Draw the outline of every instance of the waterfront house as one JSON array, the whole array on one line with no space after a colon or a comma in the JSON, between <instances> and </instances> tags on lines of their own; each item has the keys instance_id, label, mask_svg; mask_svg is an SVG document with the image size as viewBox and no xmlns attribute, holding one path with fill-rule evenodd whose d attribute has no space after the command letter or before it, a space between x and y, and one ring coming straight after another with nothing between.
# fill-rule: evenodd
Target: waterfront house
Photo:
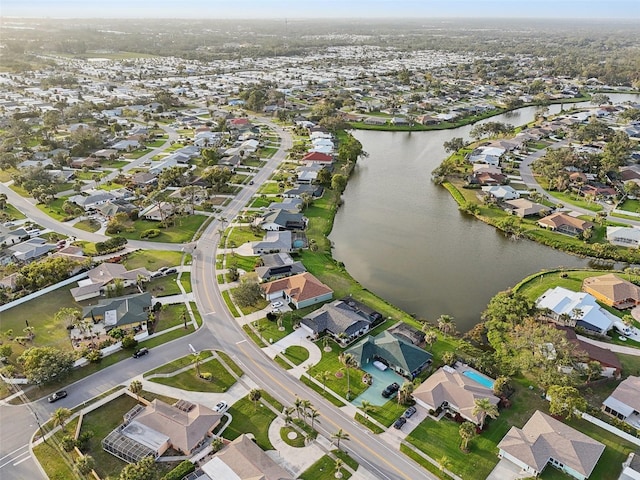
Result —
<instances>
[{"instance_id":1,"label":"waterfront house","mask_svg":"<svg viewBox=\"0 0 640 480\"><path fill-rule=\"evenodd\" d=\"M562 287L555 287L544 292L536 301L537 308L546 312L548 318L556 323L560 325L573 327L578 326L600 334L604 334L612 328L613 324L618 318L608 312L597 304L595 297L585 292L575 292Z\"/></svg>"},{"instance_id":2,"label":"waterfront house","mask_svg":"<svg viewBox=\"0 0 640 480\"><path fill-rule=\"evenodd\" d=\"M333 291L310 273L306 272L300 274L269 282L260 285L263 291L266 299L270 301L284 299L287 303L291 303L298 309L331 300L333 296Z\"/></svg>"},{"instance_id":3,"label":"waterfront house","mask_svg":"<svg viewBox=\"0 0 640 480\"><path fill-rule=\"evenodd\" d=\"M585 278L582 285L583 291L592 295L599 301L609 306L622 310L634 307L640 304L640 287L613 274L604 275Z\"/></svg>"},{"instance_id":4,"label":"waterfront house","mask_svg":"<svg viewBox=\"0 0 640 480\"><path fill-rule=\"evenodd\" d=\"M594 224L590 222L573 217L561 212L556 212L541 219L537 222L539 226L568 235L575 236L582 234L585 230L593 228Z\"/></svg>"},{"instance_id":5,"label":"waterfront house","mask_svg":"<svg viewBox=\"0 0 640 480\"><path fill-rule=\"evenodd\" d=\"M634 227L608 226L606 228L606 234L607 240L610 244L632 248L639 248L640 244L640 228Z\"/></svg>"},{"instance_id":6,"label":"waterfront house","mask_svg":"<svg viewBox=\"0 0 640 480\"><path fill-rule=\"evenodd\" d=\"M617 388L604 401L601 408L603 412L618 419L623 421L637 429L640 429L640 377L636 376L629 376L617 386Z\"/></svg>"}]
</instances>

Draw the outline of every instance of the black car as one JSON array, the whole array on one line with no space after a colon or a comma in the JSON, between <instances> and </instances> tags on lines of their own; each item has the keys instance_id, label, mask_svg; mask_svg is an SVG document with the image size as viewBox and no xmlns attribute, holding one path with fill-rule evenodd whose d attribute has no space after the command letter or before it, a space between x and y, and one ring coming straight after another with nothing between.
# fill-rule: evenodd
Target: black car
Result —
<instances>
[{"instance_id":1,"label":"black car","mask_svg":"<svg viewBox=\"0 0 640 480\"><path fill-rule=\"evenodd\" d=\"M416 408L413 406L409 406L405 411L403 415L405 418L409 418L417 412Z\"/></svg>"},{"instance_id":2,"label":"black car","mask_svg":"<svg viewBox=\"0 0 640 480\"><path fill-rule=\"evenodd\" d=\"M177 268L173 267L166 270L165 269L164 275L168 275L172 274L177 273Z\"/></svg>"},{"instance_id":3,"label":"black car","mask_svg":"<svg viewBox=\"0 0 640 480\"><path fill-rule=\"evenodd\" d=\"M393 425L393 427L397 429L401 429L403 425L407 422L407 419L403 416L402 416L398 418Z\"/></svg>"},{"instance_id":4,"label":"black car","mask_svg":"<svg viewBox=\"0 0 640 480\"><path fill-rule=\"evenodd\" d=\"M145 347L143 347L133 353L132 357L134 358L138 358L145 355L149 353L149 349Z\"/></svg>"},{"instance_id":5,"label":"black car","mask_svg":"<svg viewBox=\"0 0 640 480\"><path fill-rule=\"evenodd\" d=\"M386 387L382 392L382 396L385 398L389 398L390 397L398 391L400 387L398 383L394 382Z\"/></svg>"},{"instance_id":6,"label":"black car","mask_svg":"<svg viewBox=\"0 0 640 480\"><path fill-rule=\"evenodd\" d=\"M67 393L64 389L60 391L56 392L49 396L48 398L48 402L51 403L55 402L63 398L67 397Z\"/></svg>"}]
</instances>

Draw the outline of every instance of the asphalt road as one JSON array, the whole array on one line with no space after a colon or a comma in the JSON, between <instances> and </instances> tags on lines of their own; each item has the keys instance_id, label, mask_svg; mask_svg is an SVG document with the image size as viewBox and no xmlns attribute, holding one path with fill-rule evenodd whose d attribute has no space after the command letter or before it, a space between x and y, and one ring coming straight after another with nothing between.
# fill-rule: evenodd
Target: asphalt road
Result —
<instances>
[{"instance_id":1,"label":"asphalt road","mask_svg":"<svg viewBox=\"0 0 640 480\"><path fill-rule=\"evenodd\" d=\"M215 260L221 219L216 219L207 228L197 243L193 256L191 276L196 302L205 326L192 334L152 349L151 354L137 359L127 359L68 386L69 396L51 405L43 398L24 406L0 405L0 476L3 480L36 479L42 476L28 453L28 443L37 426L34 413L43 423L58 406L72 408L118 385L126 385L131 378L189 353L189 343L197 350L218 349L227 352L256 383L285 405L291 405L297 397L310 400L321 415L317 429L328 438L340 428L351 437L340 446L349 452L362 465L381 479L437 479L433 475L380 439L329 402L283 370L265 355L257 345L247 339L239 325L226 308L219 291L215 275ZM232 219L236 216L284 158L292 144L291 135L272 123L282 139L280 149L255 176L253 185L247 185L224 210L220 218ZM92 241L89 234L57 222L1 184L0 191L8 190L9 202L14 203L27 214L47 228ZM165 248L149 241L148 248ZM173 249L183 248L174 244Z\"/></svg>"}]
</instances>

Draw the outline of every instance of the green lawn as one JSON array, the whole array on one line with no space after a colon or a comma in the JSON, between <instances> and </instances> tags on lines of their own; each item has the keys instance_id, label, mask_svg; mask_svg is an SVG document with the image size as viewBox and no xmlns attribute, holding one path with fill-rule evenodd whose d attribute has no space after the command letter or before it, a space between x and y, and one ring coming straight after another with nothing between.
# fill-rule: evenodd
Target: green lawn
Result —
<instances>
[{"instance_id":1,"label":"green lawn","mask_svg":"<svg viewBox=\"0 0 640 480\"><path fill-rule=\"evenodd\" d=\"M177 224L167 228L161 228L159 222L140 219L130 224L132 231L123 231L120 235L128 239L137 240L145 240L168 243L183 243L191 241L195 233L202 224L208 218L203 215L187 215L178 219ZM151 229L157 229L161 232L159 236L152 238L145 239L141 238L141 233Z\"/></svg>"},{"instance_id":2,"label":"green lawn","mask_svg":"<svg viewBox=\"0 0 640 480\"><path fill-rule=\"evenodd\" d=\"M233 303L231 299L230 294L228 290L226 290L221 292L223 298L227 307L230 311L231 314L235 317L240 317L240 314Z\"/></svg>"},{"instance_id":3,"label":"green lawn","mask_svg":"<svg viewBox=\"0 0 640 480\"><path fill-rule=\"evenodd\" d=\"M280 202L282 201L281 197L254 197L253 201L250 203L250 207L255 208L266 207L270 205L271 203L276 202Z\"/></svg>"},{"instance_id":4,"label":"green lawn","mask_svg":"<svg viewBox=\"0 0 640 480\"><path fill-rule=\"evenodd\" d=\"M59 431L52 436L48 441L33 448L34 453L38 461L45 471L49 480L65 480L78 478L73 469L72 463L77 456L73 452L67 453L60 447L60 442L64 436L69 434L75 430L77 423L77 419L67 423L64 431Z\"/></svg>"},{"instance_id":5,"label":"green lawn","mask_svg":"<svg viewBox=\"0 0 640 480\"><path fill-rule=\"evenodd\" d=\"M248 227L233 227L227 230L226 235L227 235L226 244L226 248L234 248L248 242L262 240L265 233L261 231L258 233L256 233ZM255 257L255 261L259 257Z\"/></svg>"},{"instance_id":6,"label":"green lawn","mask_svg":"<svg viewBox=\"0 0 640 480\"><path fill-rule=\"evenodd\" d=\"M336 464L335 460L328 455L324 455L300 475L300 480L335 480ZM334 450L332 453L341 458L353 469L357 469L358 464L356 462L354 467L352 458L346 461L343 451L342 455L336 455L338 451ZM351 478L351 474L343 468L341 471L343 479Z\"/></svg>"},{"instance_id":7,"label":"green lawn","mask_svg":"<svg viewBox=\"0 0 640 480\"><path fill-rule=\"evenodd\" d=\"M181 294L181 292L177 283L177 274L170 274L170 275L153 278L144 284L144 290L151 293L155 297L174 295Z\"/></svg>"},{"instance_id":8,"label":"green lawn","mask_svg":"<svg viewBox=\"0 0 640 480\"><path fill-rule=\"evenodd\" d=\"M182 286L186 293L192 293L191 278L190 272L182 272L181 276L180 277L180 282Z\"/></svg>"},{"instance_id":9,"label":"green lawn","mask_svg":"<svg viewBox=\"0 0 640 480\"><path fill-rule=\"evenodd\" d=\"M27 346L52 346L64 350L71 351L72 347L66 325L53 322L54 315L62 308L67 307L82 308L79 304L74 301L69 291L70 287L66 286L41 296L37 300L24 303L5 311L0 314L0 332L6 332L13 329L13 336L24 336L23 330L26 326L25 320L29 322L29 326L34 328L35 337L33 341L28 343ZM13 361L25 348L15 342L10 342L14 352L11 357ZM5 339L5 343L9 342Z\"/></svg>"},{"instance_id":10,"label":"green lawn","mask_svg":"<svg viewBox=\"0 0 640 480\"><path fill-rule=\"evenodd\" d=\"M23 219L27 217L12 205L10 204L6 204L5 208L1 211L4 213L10 218L15 220L18 219Z\"/></svg>"},{"instance_id":11,"label":"green lawn","mask_svg":"<svg viewBox=\"0 0 640 480\"><path fill-rule=\"evenodd\" d=\"M388 400L382 407L375 407L368 415L387 427L390 427L403 413L406 410L407 406L399 403L396 399Z\"/></svg>"},{"instance_id":12,"label":"green lawn","mask_svg":"<svg viewBox=\"0 0 640 480\"><path fill-rule=\"evenodd\" d=\"M84 416L81 429L81 433L88 431L95 433L89 444L89 449L88 453L93 456L96 461L96 472L103 478L109 475L116 475L127 463L106 452L102 449L101 442L107 435L123 421L123 416L138 403L135 399L124 394L119 397L91 412Z\"/></svg>"},{"instance_id":13,"label":"green lawn","mask_svg":"<svg viewBox=\"0 0 640 480\"><path fill-rule=\"evenodd\" d=\"M258 189L257 193L260 194L277 194L281 192L279 186L277 182L266 182Z\"/></svg>"},{"instance_id":14,"label":"green lawn","mask_svg":"<svg viewBox=\"0 0 640 480\"><path fill-rule=\"evenodd\" d=\"M212 373L212 380L204 380L198 377L195 367L172 377L164 378L154 378L150 381L157 383L189 391L195 391L219 393L225 392L235 383L235 379L220 363L216 358L200 364L200 374Z\"/></svg>"},{"instance_id":15,"label":"green lawn","mask_svg":"<svg viewBox=\"0 0 640 480\"><path fill-rule=\"evenodd\" d=\"M246 272L253 272L256 265L260 260L260 257L256 256L242 256L234 253L232 254L226 254L226 268L235 267Z\"/></svg>"},{"instance_id":16,"label":"green lawn","mask_svg":"<svg viewBox=\"0 0 640 480\"><path fill-rule=\"evenodd\" d=\"M244 373L243 371L225 352L219 351L218 354L220 358L224 361L238 377L241 377Z\"/></svg>"},{"instance_id":17,"label":"green lawn","mask_svg":"<svg viewBox=\"0 0 640 480\"><path fill-rule=\"evenodd\" d=\"M145 378L151 375L156 374L162 374L171 373L175 371L188 366L193 365L194 357L193 355L187 355L149 371L144 374ZM201 351L201 359L203 360L207 358L212 356L212 351Z\"/></svg>"},{"instance_id":18,"label":"green lawn","mask_svg":"<svg viewBox=\"0 0 640 480\"><path fill-rule=\"evenodd\" d=\"M623 203L618 205L617 207L619 210L623 210L636 213L640 213L640 200L635 199L633 200L626 199Z\"/></svg>"},{"instance_id":19,"label":"green lawn","mask_svg":"<svg viewBox=\"0 0 640 480\"><path fill-rule=\"evenodd\" d=\"M97 231L100 229L101 225L99 222L93 219L89 219L87 220L82 220L78 222L73 225L74 227L84 231L92 232L92 233Z\"/></svg>"},{"instance_id":20,"label":"green lawn","mask_svg":"<svg viewBox=\"0 0 640 480\"><path fill-rule=\"evenodd\" d=\"M140 250L127 255L122 264L130 270L144 267L151 271L155 271L162 267L170 267L180 265L182 254L181 252L174 251L152 250Z\"/></svg>"},{"instance_id":21,"label":"green lawn","mask_svg":"<svg viewBox=\"0 0 640 480\"><path fill-rule=\"evenodd\" d=\"M257 406L246 397L233 404L228 411L233 419L230 425L224 431L223 435L225 439L233 440L244 433L251 433L255 436L257 444L264 450L270 450L274 449L268 438L268 428L277 415L268 408L263 405L262 401L258 401ZM275 404L274 408L279 408Z\"/></svg>"},{"instance_id":22,"label":"green lawn","mask_svg":"<svg viewBox=\"0 0 640 480\"><path fill-rule=\"evenodd\" d=\"M288 359L295 365L299 365L305 361L309 358L309 351L305 348L301 346L297 345L290 345L282 354Z\"/></svg>"},{"instance_id":23,"label":"green lawn","mask_svg":"<svg viewBox=\"0 0 640 480\"><path fill-rule=\"evenodd\" d=\"M155 331L159 332L178 325L183 325L182 315L186 308L185 304L174 304L170 305L165 305L160 312L156 313L156 322ZM187 322L189 322L190 318L187 311Z\"/></svg>"}]
</instances>

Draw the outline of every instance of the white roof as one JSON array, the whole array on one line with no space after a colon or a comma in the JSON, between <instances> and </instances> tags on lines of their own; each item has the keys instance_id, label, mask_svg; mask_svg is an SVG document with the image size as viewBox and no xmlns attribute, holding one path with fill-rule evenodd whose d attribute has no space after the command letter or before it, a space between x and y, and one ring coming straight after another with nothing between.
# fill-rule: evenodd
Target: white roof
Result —
<instances>
[{"instance_id":1,"label":"white roof","mask_svg":"<svg viewBox=\"0 0 640 480\"><path fill-rule=\"evenodd\" d=\"M237 474L218 457L214 457L213 459L201 466L201 468L207 475L211 480L243 480Z\"/></svg>"},{"instance_id":2,"label":"white roof","mask_svg":"<svg viewBox=\"0 0 640 480\"><path fill-rule=\"evenodd\" d=\"M574 318L574 311L579 310L583 313L578 319L596 327L603 331L610 329L614 319L604 310L597 303L595 297L587 293L581 292L575 292L562 287L556 287L548 290L536 300L537 307L542 309L546 308L558 315L566 314Z\"/></svg>"},{"instance_id":3,"label":"white roof","mask_svg":"<svg viewBox=\"0 0 640 480\"><path fill-rule=\"evenodd\" d=\"M640 228L632 227L625 227L607 226L606 235L609 240L617 238L623 238L635 240L640 242Z\"/></svg>"},{"instance_id":4,"label":"white roof","mask_svg":"<svg viewBox=\"0 0 640 480\"><path fill-rule=\"evenodd\" d=\"M634 409L626 404L610 396L602 404L609 407L615 411L620 413L627 417L633 413Z\"/></svg>"}]
</instances>

